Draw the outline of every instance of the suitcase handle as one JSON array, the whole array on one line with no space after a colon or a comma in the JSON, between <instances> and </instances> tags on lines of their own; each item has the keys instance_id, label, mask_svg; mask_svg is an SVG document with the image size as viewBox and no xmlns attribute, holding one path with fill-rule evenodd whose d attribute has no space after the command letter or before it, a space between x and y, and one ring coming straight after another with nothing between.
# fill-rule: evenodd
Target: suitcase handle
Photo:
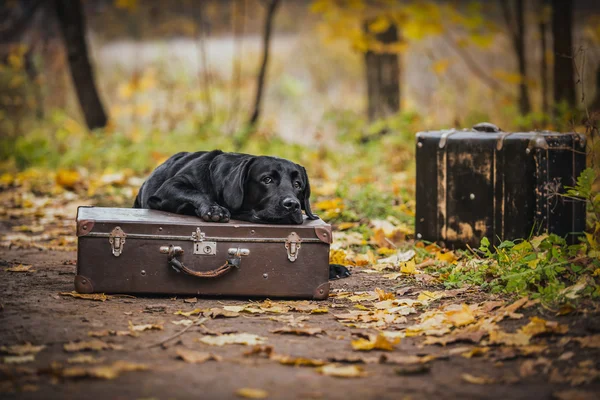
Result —
<instances>
[{"instance_id":1,"label":"suitcase handle","mask_svg":"<svg viewBox=\"0 0 600 400\"><path fill-rule=\"evenodd\" d=\"M161 246L160 251L161 253L165 253L169 255L168 264L177 272L181 272L185 274L199 278L217 278L230 272L234 268L239 268L241 261L241 255L248 255L242 250L246 249L236 249L237 251L233 252L229 252L229 257L224 264L215 269L207 271L195 271L185 266L181 261L177 259L178 255L183 254L183 249L178 246L171 246Z\"/></svg>"},{"instance_id":2,"label":"suitcase handle","mask_svg":"<svg viewBox=\"0 0 600 400\"><path fill-rule=\"evenodd\" d=\"M493 124L486 122L482 122L475 125L474 125L472 129L481 132L494 133L502 131L499 127Z\"/></svg>"}]
</instances>

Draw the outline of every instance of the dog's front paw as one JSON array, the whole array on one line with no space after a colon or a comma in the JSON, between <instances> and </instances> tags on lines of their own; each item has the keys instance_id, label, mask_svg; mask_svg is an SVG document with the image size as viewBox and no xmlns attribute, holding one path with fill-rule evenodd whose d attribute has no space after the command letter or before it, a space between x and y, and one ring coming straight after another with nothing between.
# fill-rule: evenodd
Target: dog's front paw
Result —
<instances>
[{"instance_id":1,"label":"dog's front paw","mask_svg":"<svg viewBox=\"0 0 600 400\"><path fill-rule=\"evenodd\" d=\"M196 209L196 214L200 217L205 221L210 222L228 222L231 216L229 210L221 206L217 205L210 206L203 206Z\"/></svg>"},{"instance_id":2,"label":"dog's front paw","mask_svg":"<svg viewBox=\"0 0 600 400\"><path fill-rule=\"evenodd\" d=\"M329 278L330 280L334 280L349 277L351 274L349 270L344 266L339 264L330 264L329 267Z\"/></svg>"}]
</instances>

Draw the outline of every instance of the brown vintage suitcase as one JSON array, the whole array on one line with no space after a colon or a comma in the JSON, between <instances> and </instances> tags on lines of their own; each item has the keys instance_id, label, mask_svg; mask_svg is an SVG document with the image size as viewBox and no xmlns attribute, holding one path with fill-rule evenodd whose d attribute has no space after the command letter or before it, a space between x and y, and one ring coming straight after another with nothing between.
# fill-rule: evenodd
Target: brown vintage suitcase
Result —
<instances>
[{"instance_id":1,"label":"brown vintage suitcase","mask_svg":"<svg viewBox=\"0 0 600 400\"><path fill-rule=\"evenodd\" d=\"M268 225L237 221L226 223L207 223L199 218L146 209L79 207L77 218L78 254L75 288L80 293L98 293L171 294L287 298L327 299L329 291L329 251L331 240L331 226L320 220L305 220L302 225Z\"/></svg>"}]
</instances>

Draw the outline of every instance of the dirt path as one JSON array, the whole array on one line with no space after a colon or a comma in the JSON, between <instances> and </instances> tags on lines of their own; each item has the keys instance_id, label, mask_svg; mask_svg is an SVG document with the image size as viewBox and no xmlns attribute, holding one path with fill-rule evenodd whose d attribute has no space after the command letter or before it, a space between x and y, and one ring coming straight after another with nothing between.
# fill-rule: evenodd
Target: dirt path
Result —
<instances>
[{"instance_id":1,"label":"dirt path","mask_svg":"<svg viewBox=\"0 0 600 400\"><path fill-rule=\"evenodd\" d=\"M598 368L599 349L583 348L573 342L561 344L561 336L534 337L531 344L548 345L545 350L530 357L517 356L501 361L500 351L507 347L493 347L480 357L466 358L460 355L482 344L464 343L422 346L423 336L403 338L392 352L379 351L361 352L352 350L351 341L358 335L377 331L345 326L333 317L355 309L357 303L345 298L331 298L318 304L319 308L328 307L328 313L313 314L290 311L282 314L266 313L240 313L239 317L208 319L203 325L190 327L186 333L162 346L147 347L184 329L170 322L185 319L174 312L246 304L243 300L199 299L194 305L181 298L153 297L113 297L103 303L58 295L73 290L75 253L32 249L11 250L1 249L0 274L0 343L6 346L29 342L47 347L36 355L33 362L0 365L0 387L2 398L58 398L115 398L129 399L238 398L236 391L241 388L265 389L271 399L428 399L451 398L538 399L552 398L559 392L574 390L592 396L600 391L599 379L574 389L567 383L552 383L552 370L556 369L566 376L578 365L584 370ZM127 331L129 320L134 324L164 324L164 331L143 331L137 336L109 336L99 338L107 343L122 345L123 349L86 353L105 360L100 365L108 365L118 360L145 364L149 370L124 372L115 379L71 378L63 376L65 367L93 368L88 364L68 364L66 360L76 353L67 353L63 348L66 343L91 339L87 332L107 330ZM367 364L343 364L362 368L365 376L346 379L319 374L315 367L287 366L261 355L243 356L253 347L241 345L210 346L195 340L209 333L232 332L261 335L277 354L321 360L363 357ZM413 282L384 279L379 275L356 272L350 279L333 282L333 288L347 292L383 289L387 292L406 291L402 297L413 298L424 289ZM568 337L589 335L598 329L598 314L559 316L532 306L523 312L527 315L535 314L568 325ZM307 318L302 324L323 329L325 334L313 337L277 334L270 332L290 324L270 319L290 316ZM439 357L429 362L405 365L371 362L384 353L392 357L404 355L431 355ZM176 352L189 349L207 352L220 356L222 360L191 364L178 359ZM482 294L475 291L440 300L436 307L451 303L477 303L483 300ZM526 323L526 318L508 319L498 325L509 331ZM6 272L6 268L20 264L32 265L35 272ZM487 384L466 383L464 374L491 379ZM406 324L396 324L395 330L410 325L417 314L410 315ZM538 363L528 377L527 368Z\"/></svg>"}]
</instances>

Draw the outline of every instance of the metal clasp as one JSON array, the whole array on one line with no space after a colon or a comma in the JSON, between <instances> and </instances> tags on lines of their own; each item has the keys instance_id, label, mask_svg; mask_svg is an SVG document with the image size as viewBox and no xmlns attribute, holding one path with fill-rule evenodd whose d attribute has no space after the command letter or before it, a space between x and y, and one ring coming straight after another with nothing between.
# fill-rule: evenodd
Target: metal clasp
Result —
<instances>
[{"instance_id":1,"label":"metal clasp","mask_svg":"<svg viewBox=\"0 0 600 400\"><path fill-rule=\"evenodd\" d=\"M301 245L301 239L296 232L292 232L287 238L285 243L285 247L287 251L288 259L290 262L294 262L297 258Z\"/></svg>"},{"instance_id":2,"label":"metal clasp","mask_svg":"<svg viewBox=\"0 0 600 400\"><path fill-rule=\"evenodd\" d=\"M124 244L125 244L126 236L125 232L118 226L111 231L109 238L109 242L111 246L112 254L116 257L120 256L123 250Z\"/></svg>"},{"instance_id":3,"label":"metal clasp","mask_svg":"<svg viewBox=\"0 0 600 400\"><path fill-rule=\"evenodd\" d=\"M192 233L192 240L194 243L193 254L208 255L216 255L217 244L213 241L205 241L205 232L204 234L198 226L196 231Z\"/></svg>"}]
</instances>

